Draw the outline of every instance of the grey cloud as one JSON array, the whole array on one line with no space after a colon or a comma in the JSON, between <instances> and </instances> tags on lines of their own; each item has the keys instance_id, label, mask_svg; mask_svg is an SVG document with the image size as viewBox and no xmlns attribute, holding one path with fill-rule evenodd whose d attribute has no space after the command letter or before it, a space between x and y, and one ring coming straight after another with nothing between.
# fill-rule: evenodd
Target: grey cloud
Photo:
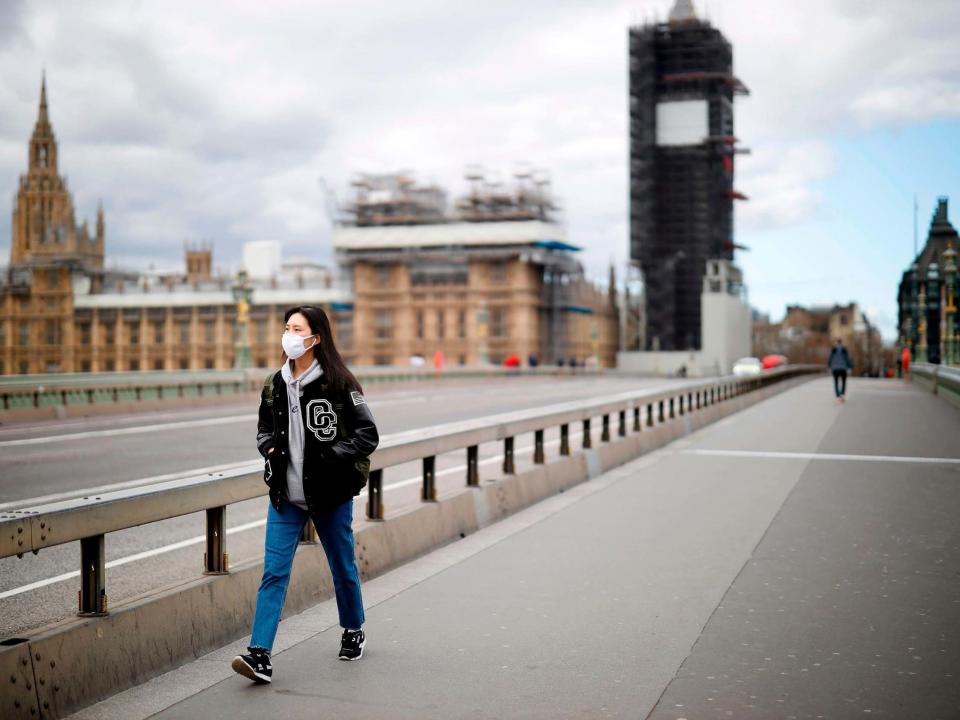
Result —
<instances>
[{"instance_id":1,"label":"grey cloud","mask_svg":"<svg viewBox=\"0 0 960 720\"><path fill-rule=\"evenodd\" d=\"M0 29L0 73L17 81L0 89L0 141L22 147L14 168L1 167L0 197L12 197L35 113L40 67L47 62L53 118L80 216L90 216L98 198L104 198L108 217L108 254L181 260L183 239L213 239L218 265L238 257L242 241L270 237L282 241L288 254L330 255L317 176L323 176L343 194L353 172L407 167L459 191L463 167L475 161L507 173L521 160L550 170L565 206L572 241L588 248L583 255L595 276L603 277L610 254L626 254L626 30L642 16L664 15L673 0L524 2L410 0L404 3L113 2L39 5L6 36ZM835 130L913 121L897 115L904 89L924 77L942 78L947 88L957 88L960 69L953 31L960 23L955 2L927 1L921 11L906 11L894 0L812 0L808 3L748 3L712 0L721 27L734 43L738 72L755 93L738 104L738 134L759 149L820 142ZM741 179L759 184L742 190L757 198L754 222L767 228L799 221L817 206L811 188L817 173L779 172L759 156L743 160ZM0 243L7 235L8 212L0 218ZM893 87L894 97L876 96L876 87ZM24 6L0 2L0 13Z\"/></svg>"},{"instance_id":2,"label":"grey cloud","mask_svg":"<svg viewBox=\"0 0 960 720\"><path fill-rule=\"evenodd\" d=\"M22 29L21 20L25 6L25 0L6 0L0 3L0 50L2 50L16 38L18 34Z\"/></svg>"}]
</instances>

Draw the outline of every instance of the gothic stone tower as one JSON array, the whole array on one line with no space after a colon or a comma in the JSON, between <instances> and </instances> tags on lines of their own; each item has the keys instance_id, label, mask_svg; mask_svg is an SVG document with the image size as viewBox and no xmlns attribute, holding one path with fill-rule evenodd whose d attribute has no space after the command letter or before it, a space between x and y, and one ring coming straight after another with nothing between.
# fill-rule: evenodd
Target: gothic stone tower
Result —
<instances>
[{"instance_id":1,"label":"gothic stone tower","mask_svg":"<svg viewBox=\"0 0 960 720\"><path fill-rule=\"evenodd\" d=\"M103 268L105 227L102 207L98 208L95 234L91 236L86 223L76 226L72 197L67 188L66 181L58 174L58 147L49 117L45 82L45 78L42 83L38 116L29 145L28 173L21 176L12 225L11 266L35 261L70 260L89 270Z\"/></svg>"},{"instance_id":2,"label":"gothic stone tower","mask_svg":"<svg viewBox=\"0 0 960 720\"><path fill-rule=\"evenodd\" d=\"M10 265L0 277L0 374L67 372L90 369L90 360L77 361L78 344L90 355L89 335L76 334L73 293L75 284L97 287L103 277L105 228L102 207L98 209L96 227L92 237L85 223L77 228L72 199L65 182L58 172L58 146L49 118L45 80L41 84L39 112L29 144L28 172L21 176L13 214Z\"/></svg>"}]
</instances>

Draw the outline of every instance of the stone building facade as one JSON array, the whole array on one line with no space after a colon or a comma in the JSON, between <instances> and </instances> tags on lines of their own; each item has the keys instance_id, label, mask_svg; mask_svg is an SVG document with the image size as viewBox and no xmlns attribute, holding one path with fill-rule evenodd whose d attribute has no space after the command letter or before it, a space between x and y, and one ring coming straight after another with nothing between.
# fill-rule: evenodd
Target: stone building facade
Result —
<instances>
[{"instance_id":1,"label":"stone building facade","mask_svg":"<svg viewBox=\"0 0 960 720\"><path fill-rule=\"evenodd\" d=\"M41 88L39 113L29 145L28 172L21 178L13 215L10 262L0 273L0 375L116 371L219 369L233 368L239 332L245 326L252 364L265 367L279 364L283 310L294 304L314 303L326 309L349 362L351 356L352 316L349 298L331 286L329 275L309 275L295 269L266 280L239 284L236 278L212 275L212 247L186 247L185 274L141 274L104 269L105 220L102 208L98 209L95 231L75 222L72 197L58 169L58 147L50 120L45 81ZM239 322L235 291L239 286L249 291L249 323Z\"/></svg>"},{"instance_id":2,"label":"stone building facade","mask_svg":"<svg viewBox=\"0 0 960 720\"><path fill-rule=\"evenodd\" d=\"M791 363L825 364L835 341L840 338L847 347L855 366L854 373L858 375L879 375L885 367L890 367L890 358L884 349L880 332L869 320L857 303L850 303L845 305L819 306L806 307L798 305L788 305L784 319L778 323L770 323L768 318L754 322L752 333L753 354L760 357L770 354L781 354L786 356Z\"/></svg>"},{"instance_id":3,"label":"stone building facade","mask_svg":"<svg viewBox=\"0 0 960 720\"><path fill-rule=\"evenodd\" d=\"M449 364L501 363L511 355L544 363L597 361L602 366L612 367L620 338L616 294L587 282L561 227L551 220L542 179L527 177L514 195L491 191L481 182L448 213L444 191L418 187L407 178L380 175L359 190L353 220L337 228L334 241L342 275L338 286L326 268L304 259L281 267L278 272L254 279L213 274L212 246L186 247L183 273L138 273L104 269L105 219L99 207L94 231L75 221L72 197L58 169L58 148L50 118L44 81L36 124L30 142L27 174L22 177L15 204L9 266L0 270L0 374L221 369L233 368L238 356L258 367L274 367L281 361L280 342L285 308L310 303L327 311L340 352L351 365L407 365L414 354L430 359L439 349ZM382 184L393 183L390 196Z\"/></svg>"},{"instance_id":4,"label":"stone building facade","mask_svg":"<svg viewBox=\"0 0 960 720\"><path fill-rule=\"evenodd\" d=\"M354 305L355 358L358 365L407 365L415 355L431 360L439 350L449 365L501 364L513 354L525 365L531 357L545 364L596 361L605 368L614 366L619 339L617 296L588 282L574 255L580 249L566 242L562 226L550 220L548 202L522 183L515 191L489 191L478 174L470 177L476 184L469 195L456 201L456 213L440 214L434 200L418 209L415 202L423 197L444 198L446 194L389 176L369 176L357 183L362 189L352 210L353 220L334 230L334 247L341 271L349 282ZM371 214L369 197L376 198L376 215Z\"/></svg>"}]
</instances>

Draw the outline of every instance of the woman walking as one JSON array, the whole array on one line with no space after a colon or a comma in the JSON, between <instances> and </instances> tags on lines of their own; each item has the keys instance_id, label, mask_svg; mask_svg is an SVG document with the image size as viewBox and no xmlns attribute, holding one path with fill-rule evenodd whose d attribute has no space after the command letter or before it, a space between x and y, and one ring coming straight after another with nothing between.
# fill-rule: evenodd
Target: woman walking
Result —
<instances>
[{"instance_id":1,"label":"woman walking","mask_svg":"<svg viewBox=\"0 0 960 720\"><path fill-rule=\"evenodd\" d=\"M365 644L363 607L352 532L353 499L365 485L369 471L369 456L380 442L376 425L362 394L362 387L344 363L333 342L329 321L322 309L312 306L300 306L287 309L282 344L287 359L282 367L264 383L259 412L257 444L265 463L264 480L270 488L263 575L258 592L249 651L234 658L232 669L257 683L272 682L271 653L289 582L294 555L307 517L312 519L332 573L342 634L339 659L360 660Z\"/></svg>"}]
</instances>

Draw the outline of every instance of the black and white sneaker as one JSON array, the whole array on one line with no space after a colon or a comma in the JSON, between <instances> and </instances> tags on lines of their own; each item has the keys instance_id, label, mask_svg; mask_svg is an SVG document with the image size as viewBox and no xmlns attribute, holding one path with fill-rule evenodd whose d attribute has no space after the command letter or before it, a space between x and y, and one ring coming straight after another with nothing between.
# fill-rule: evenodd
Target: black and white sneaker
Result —
<instances>
[{"instance_id":1,"label":"black and white sneaker","mask_svg":"<svg viewBox=\"0 0 960 720\"><path fill-rule=\"evenodd\" d=\"M342 637L339 659L345 661L359 660L362 656L365 643L365 636L363 630L352 631L344 630Z\"/></svg>"},{"instance_id":2,"label":"black and white sneaker","mask_svg":"<svg viewBox=\"0 0 960 720\"><path fill-rule=\"evenodd\" d=\"M272 682L272 666L269 652L261 648L248 648L248 654L238 655L233 659L231 667L236 672L259 684Z\"/></svg>"}]
</instances>

